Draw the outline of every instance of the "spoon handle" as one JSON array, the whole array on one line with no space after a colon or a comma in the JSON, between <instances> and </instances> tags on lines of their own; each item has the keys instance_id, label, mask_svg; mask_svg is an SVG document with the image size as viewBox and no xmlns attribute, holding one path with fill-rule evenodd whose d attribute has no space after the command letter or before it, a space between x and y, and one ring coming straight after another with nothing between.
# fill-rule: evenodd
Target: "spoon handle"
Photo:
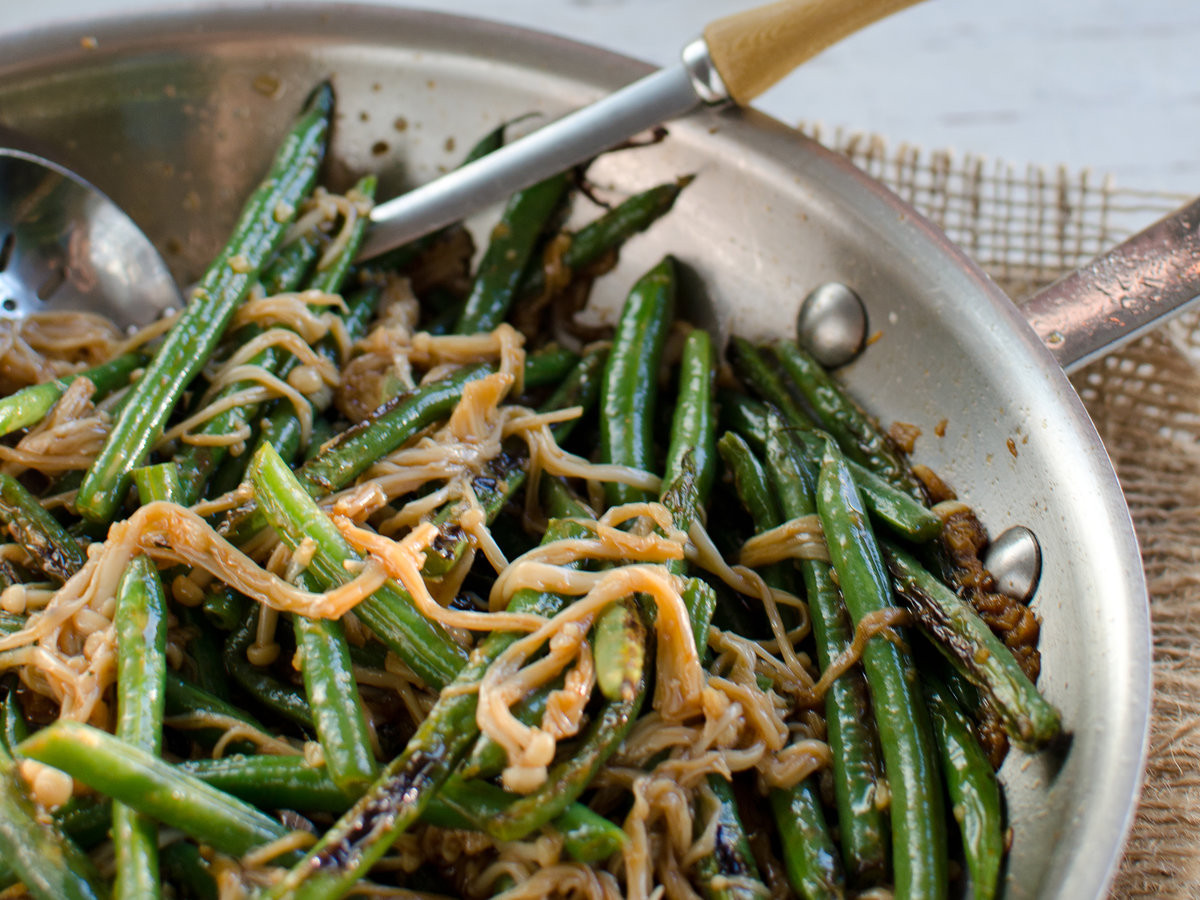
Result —
<instances>
[{"instance_id":1,"label":"spoon handle","mask_svg":"<svg viewBox=\"0 0 1200 900\"><path fill-rule=\"evenodd\" d=\"M782 0L715 20L705 28L703 35L713 61L731 97L740 105L745 104L775 84L802 63L836 42L892 13L913 5L917 0Z\"/></svg>"},{"instance_id":2,"label":"spoon handle","mask_svg":"<svg viewBox=\"0 0 1200 900\"><path fill-rule=\"evenodd\" d=\"M358 258L369 259L473 213L551 175L585 161L645 129L686 114L704 105L720 106L732 99L740 103L748 100L821 49L890 12L910 5L917 0L787 0L718 20L707 27L704 38L685 46L680 64L652 74L475 161L376 207L371 214L372 224Z\"/></svg>"}]
</instances>

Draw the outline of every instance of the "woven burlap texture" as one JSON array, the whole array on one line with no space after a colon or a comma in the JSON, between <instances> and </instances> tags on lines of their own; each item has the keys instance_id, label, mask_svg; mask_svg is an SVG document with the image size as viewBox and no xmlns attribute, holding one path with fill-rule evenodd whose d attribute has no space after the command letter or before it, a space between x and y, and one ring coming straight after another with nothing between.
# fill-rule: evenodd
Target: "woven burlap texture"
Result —
<instances>
[{"instance_id":1,"label":"woven burlap texture","mask_svg":"<svg viewBox=\"0 0 1200 900\"><path fill-rule=\"evenodd\" d=\"M1154 695L1148 769L1138 813L1111 896L1116 898L1200 897L1200 317L1187 314L1072 376L1111 457L1129 503L1141 547L1150 596L1154 643ZM804 125L810 135L842 153L924 213L964 249L1018 302L1191 198L1181 195L1125 189L1085 171L1016 166L978 156L923 151L911 146L890 146L878 137Z\"/></svg>"}]
</instances>

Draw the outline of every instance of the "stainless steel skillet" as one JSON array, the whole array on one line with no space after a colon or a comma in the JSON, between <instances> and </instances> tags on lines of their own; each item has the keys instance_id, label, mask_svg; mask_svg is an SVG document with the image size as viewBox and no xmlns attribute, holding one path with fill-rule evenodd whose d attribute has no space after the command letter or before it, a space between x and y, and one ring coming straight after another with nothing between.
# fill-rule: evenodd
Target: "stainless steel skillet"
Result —
<instances>
[{"instance_id":1,"label":"stainless steel skillet","mask_svg":"<svg viewBox=\"0 0 1200 900\"><path fill-rule=\"evenodd\" d=\"M1012 756L1003 771L1014 832L1007 897L1086 898L1102 896L1115 867L1140 783L1149 711L1150 642L1145 584L1128 512L1106 454L1068 380L1005 296L930 224L850 165L781 125L752 111L738 117L680 122L661 146L602 159L592 174L621 193L691 171L699 174L671 216L626 249L619 271L603 280L595 298L597 316L613 310L634 278L669 250L689 266L691 314L719 332L763 336L792 332L799 303L812 286L832 279L850 284L863 296L880 339L843 374L877 414L921 426L916 456L939 471L980 510L993 533L1020 522L1038 533L1046 563L1035 605L1043 620L1044 686L1075 736L1064 758ZM591 100L647 72L645 65L580 45L504 27L434 14L328 3L278 6L237 5L79 22L35 32L0 33L0 122L71 152L70 164L108 193L159 243L181 282L192 280L217 247L294 106L313 81L332 74L340 97L334 177L369 169L382 172L384 196L434 176L490 125L533 109L556 113ZM945 418L945 437L934 437L934 427Z\"/></svg>"}]
</instances>

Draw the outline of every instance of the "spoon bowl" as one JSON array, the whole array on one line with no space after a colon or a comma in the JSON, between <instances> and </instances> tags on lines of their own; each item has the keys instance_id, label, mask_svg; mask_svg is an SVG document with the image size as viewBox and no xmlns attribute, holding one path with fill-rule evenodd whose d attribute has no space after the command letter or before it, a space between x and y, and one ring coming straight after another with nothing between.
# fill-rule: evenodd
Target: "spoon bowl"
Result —
<instances>
[{"instance_id":1,"label":"spoon bowl","mask_svg":"<svg viewBox=\"0 0 1200 900\"><path fill-rule=\"evenodd\" d=\"M181 305L180 293L165 263L146 235L114 202L78 175L33 153L0 148L0 317L17 320L42 312L88 312L111 318L121 329L142 325Z\"/></svg>"}]
</instances>

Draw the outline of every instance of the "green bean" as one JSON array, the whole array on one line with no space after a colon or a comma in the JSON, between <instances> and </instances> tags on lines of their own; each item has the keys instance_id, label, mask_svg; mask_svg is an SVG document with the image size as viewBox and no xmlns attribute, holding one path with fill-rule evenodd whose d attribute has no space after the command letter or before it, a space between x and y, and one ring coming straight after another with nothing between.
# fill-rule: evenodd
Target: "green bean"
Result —
<instances>
[{"instance_id":1,"label":"green bean","mask_svg":"<svg viewBox=\"0 0 1200 900\"><path fill-rule=\"evenodd\" d=\"M488 833L502 841L520 840L561 814L587 787L624 739L638 716L645 693L644 677L632 692L632 697L605 702L600 711L590 723L570 756L555 763L550 769L545 780L539 787L515 800L503 810L489 817L484 824Z\"/></svg>"},{"instance_id":2,"label":"green bean","mask_svg":"<svg viewBox=\"0 0 1200 900\"><path fill-rule=\"evenodd\" d=\"M856 483L873 518L897 535L911 541L924 542L936 537L942 529L942 520L920 500L892 485L869 469L851 460L847 460ZM721 409L721 419L725 427L738 432L760 448L765 445L767 425L768 407L740 394L729 391L721 391L718 398ZM739 372L764 396L770 398L777 395L788 396L777 376L768 366L757 349L746 343L738 352ZM809 454L819 457L823 451L823 433L813 426L808 416L794 404L781 407L772 400L772 405L791 427L795 439L803 444Z\"/></svg>"},{"instance_id":3,"label":"green bean","mask_svg":"<svg viewBox=\"0 0 1200 900\"><path fill-rule=\"evenodd\" d=\"M320 254L320 239L315 232L306 232L282 247L264 268L259 277L259 281L266 296L271 296L296 290L310 273Z\"/></svg>"},{"instance_id":4,"label":"green bean","mask_svg":"<svg viewBox=\"0 0 1200 900\"><path fill-rule=\"evenodd\" d=\"M0 520L14 540L23 547L37 567L49 578L61 585L86 563L86 556L76 541L66 530L19 481L7 474L0 472Z\"/></svg>"},{"instance_id":5,"label":"green bean","mask_svg":"<svg viewBox=\"0 0 1200 900\"><path fill-rule=\"evenodd\" d=\"M844 881L836 849L825 820L814 779L809 778L786 790L774 789L768 794L779 833L784 860L791 886L805 900L843 896ZM766 471L745 442L733 432L727 432L718 443L720 453L733 472L738 493L751 515L756 532L764 532L784 522L784 515L770 485ZM764 580L772 587L790 589L788 569L776 564L763 572Z\"/></svg>"},{"instance_id":6,"label":"green bean","mask_svg":"<svg viewBox=\"0 0 1200 900\"><path fill-rule=\"evenodd\" d=\"M784 517L779 505L779 501L768 480L767 472L748 443L736 431L726 431L717 443L718 451L733 479L736 492L743 505L749 513L757 531L767 530L783 522Z\"/></svg>"},{"instance_id":7,"label":"green bean","mask_svg":"<svg viewBox=\"0 0 1200 900\"><path fill-rule=\"evenodd\" d=\"M125 743L111 735L82 723L60 720L29 737L20 749L28 757L59 769L104 794L223 852L239 857L257 847L285 836L288 832L284 826L245 803L198 780L148 752ZM296 855L289 853L282 858L285 864Z\"/></svg>"},{"instance_id":8,"label":"green bean","mask_svg":"<svg viewBox=\"0 0 1200 900\"><path fill-rule=\"evenodd\" d=\"M185 444L176 457L182 477L181 503L190 506L200 499L210 477L231 455L236 457L244 452L239 445L237 453L230 454L232 445L220 444ZM223 436L249 427L249 421L261 404L245 403L226 410L202 424L198 433L205 436ZM276 374L284 352L273 346L261 351L245 363L271 374ZM247 379L230 384L216 395L212 402L219 402L235 394L258 386L258 382Z\"/></svg>"},{"instance_id":9,"label":"green bean","mask_svg":"<svg viewBox=\"0 0 1200 900\"><path fill-rule=\"evenodd\" d=\"M529 117L533 113L528 113L505 121L481 137L471 148L459 164L459 167L465 166L499 149L504 145L506 132L509 127Z\"/></svg>"},{"instance_id":10,"label":"green bean","mask_svg":"<svg viewBox=\"0 0 1200 900\"><path fill-rule=\"evenodd\" d=\"M85 798L73 797L67 803L52 812L50 819L54 830L65 837L78 848L88 850L108 839L112 823L112 803L106 798L89 797ZM6 859L0 857L0 887L6 887L15 883L16 877Z\"/></svg>"},{"instance_id":11,"label":"green bean","mask_svg":"<svg viewBox=\"0 0 1200 900\"><path fill-rule=\"evenodd\" d=\"M353 804L355 795L347 793L334 784L326 768L308 765L301 757L277 756L234 756L218 759L198 759L181 763L180 769L214 787L264 809L287 809L340 814ZM487 782L466 782L453 775L431 800L422 815L422 821L445 828L483 830L479 822L507 805L512 796ZM573 804L551 824L564 835L564 847L575 860L591 864L608 858L624 846L625 837L620 828L580 804Z\"/></svg>"},{"instance_id":12,"label":"green bean","mask_svg":"<svg viewBox=\"0 0 1200 900\"><path fill-rule=\"evenodd\" d=\"M114 623L117 639L117 673L118 703L116 736L130 745L156 755L161 753L166 655L167 608L157 569L147 556L137 556L130 561L117 590ZM114 847L117 873L114 896L130 898L156 897L161 895L156 823L118 802L112 809Z\"/></svg>"},{"instance_id":13,"label":"green bean","mask_svg":"<svg viewBox=\"0 0 1200 900\"><path fill-rule=\"evenodd\" d=\"M705 579L693 577L686 580L681 597L688 611L692 626L693 637L702 661L706 658L708 651L708 639L712 618L716 608L718 596L716 591Z\"/></svg>"},{"instance_id":14,"label":"green bean","mask_svg":"<svg viewBox=\"0 0 1200 900\"><path fill-rule=\"evenodd\" d=\"M618 322L601 389L600 459L653 472L653 425L658 373L666 336L674 312L675 261L669 256L639 280L629 294ZM703 338L689 336L688 364L682 368L679 403L673 421L668 473L663 486L672 499L666 504L681 529L689 527L701 502L702 466L706 460L705 435L711 442L710 387L711 347ZM574 755L580 759L561 761L535 794L537 802L525 801L523 826L537 820L532 812L556 795L582 790L590 779L587 762L606 759L616 745L610 742L615 735L592 733L586 755L580 750ZM603 660L645 660L645 633L628 627L630 613L624 604L613 604L599 614L595 626L598 651L603 651ZM607 674L613 677L603 715L619 715L625 705L633 708L635 718L644 698L645 683L642 665L623 666L619 663ZM606 497L611 505L649 499L645 491L612 482L605 484ZM707 622L692 618L702 650L707 645ZM625 647L610 647L614 634L624 639ZM693 603L705 594L691 592ZM675 565L671 571L682 574L682 565ZM582 761L584 768L570 768Z\"/></svg>"},{"instance_id":15,"label":"green bean","mask_svg":"<svg viewBox=\"0 0 1200 900\"><path fill-rule=\"evenodd\" d=\"M505 812L514 801L514 795L486 782L465 780L456 775L450 777L426 809L423 820L439 827L485 831L487 821ZM564 848L573 859L584 864L598 864L622 849L626 842L625 833L613 823L579 803L571 803L550 824L564 836Z\"/></svg>"},{"instance_id":16,"label":"green bean","mask_svg":"<svg viewBox=\"0 0 1200 900\"><path fill-rule=\"evenodd\" d=\"M84 797L74 796L68 802L54 811L52 817L64 833L83 849L91 849L109 838L112 821L112 803L111 799L95 796Z\"/></svg>"},{"instance_id":17,"label":"green bean","mask_svg":"<svg viewBox=\"0 0 1200 900\"><path fill-rule=\"evenodd\" d=\"M558 174L515 194L510 200L499 222L493 229L490 242L480 262L472 289L454 330L461 335L490 331L503 321L515 297L528 263L542 234L560 206L566 190L568 178L565 174Z\"/></svg>"},{"instance_id":18,"label":"green bean","mask_svg":"<svg viewBox=\"0 0 1200 900\"><path fill-rule=\"evenodd\" d=\"M301 811L340 814L350 807L361 792L347 792L334 783L326 767L309 765L301 756L249 756L240 754L214 759L191 759L178 764L179 769L213 787L265 810L287 809Z\"/></svg>"},{"instance_id":19,"label":"green bean","mask_svg":"<svg viewBox=\"0 0 1200 900\"><path fill-rule=\"evenodd\" d=\"M173 461L149 466L138 467L131 473L142 504L158 501L179 502L182 495L178 466Z\"/></svg>"},{"instance_id":20,"label":"green bean","mask_svg":"<svg viewBox=\"0 0 1200 900\"><path fill-rule=\"evenodd\" d=\"M507 763L507 753L503 745L486 735L480 735L470 753L460 765L458 772L463 778L476 779L487 779L500 775ZM551 690L556 689L561 685L552 681L545 689L534 690L518 700L509 710L524 725L535 725L541 722L548 704Z\"/></svg>"},{"instance_id":21,"label":"green bean","mask_svg":"<svg viewBox=\"0 0 1200 900\"><path fill-rule=\"evenodd\" d=\"M196 684L206 692L227 701L230 693L223 657L224 636L217 632L232 630L240 623L249 601L236 592L217 589L208 595L200 608L176 605L175 611L181 623L188 631L187 654L191 664L189 670ZM217 619L209 619L209 612L217 602L213 599L218 594L227 598L237 597L237 602L229 612L229 622L215 626Z\"/></svg>"},{"instance_id":22,"label":"green bean","mask_svg":"<svg viewBox=\"0 0 1200 900\"><path fill-rule=\"evenodd\" d=\"M870 714L870 697L860 664L849 668L829 686L825 699L825 714L843 861L852 884L867 886L882 883L888 872L888 817L878 801L885 787L875 724ZM850 649L854 631L830 565L816 560L802 560L798 563L805 585L818 664L823 671ZM766 448L768 472L785 518L796 518L814 514L817 470L789 439L795 435L773 414Z\"/></svg>"},{"instance_id":23,"label":"green bean","mask_svg":"<svg viewBox=\"0 0 1200 900\"><path fill-rule=\"evenodd\" d=\"M715 418L712 405L712 387L715 370L715 363L711 340L706 332L696 329L687 334L681 357L678 391L666 457L660 500L671 514L676 528L687 532L698 519L707 505L716 467ZM698 652L702 659L706 656L709 628L716 603L716 594L705 582L692 579L683 592ZM675 575L683 575L686 567L682 559L667 562L668 569Z\"/></svg>"},{"instance_id":24,"label":"green bean","mask_svg":"<svg viewBox=\"0 0 1200 900\"><path fill-rule=\"evenodd\" d=\"M906 459L881 427L824 369L817 361L792 341L779 341L772 346L773 353L782 368L821 419L822 425L835 439L845 454L918 500L925 500L923 489L912 474Z\"/></svg>"},{"instance_id":25,"label":"green bean","mask_svg":"<svg viewBox=\"0 0 1200 900\"><path fill-rule=\"evenodd\" d=\"M708 791L701 794L700 806L695 824L697 835L716 817L715 841L713 852L702 856L695 867L702 894L709 900L752 900L767 893L760 881L757 867L738 813L732 785L720 775L710 775L707 780Z\"/></svg>"},{"instance_id":26,"label":"green bean","mask_svg":"<svg viewBox=\"0 0 1200 900\"><path fill-rule=\"evenodd\" d=\"M811 430L818 428L817 423L800 405L768 355L746 339L734 335L730 341L729 348L730 358L739 376L749 385L769 404L779 411L788 423L800 429ZM752 432L742 429L747 435Z\"/></svg>"},{"instance_id":27,"label":"green bean","mask_svg":"<svg viewBox=\"0 0 1200 900\"><path fill-rule=\"evenodd\" d=\"M816 786L809 779L788 790L773 790L768 794L783 853L783 859L791 886L803 900L821 900L825 898L843 898L845 891L839 857L827 827Z\"/></svg>"},{"instance_id":28,"label":"green bean","mask_svg":"<svg viewBox=\"0 0 1200 900\"><path fill-rule=\"evenodd\" d=\"M690 509L679 503L667 504L676 520L677 527L686 530L707 503L715 473L716 448L712 393L715 364L711 339L706 332L694 328L685 340L679 366L679 386L664 470L663 502L675 483L684 476L685 466L691 466L689 475L695 495L690 500Z\"/></svg>"},{"instance_id":29,"label":"green bean","mask_svg":"<svg viewBox=\"0 0 1200 900\"><path fill-rule=\"evenodd\" d=\"M93 383L95 390L92 399L97 402L114 391L127 385L133 372L145 364L148 357L139 351L120 356L82 372L24 388L0 399L0 436L6 435L23 428L36 424L43 419L74 380L82 377L87 378Z\"/></svg>"},{"instance_id":30,"label":"green bean","mask_svg":"<svg viewBox=\"0 0 1200 900\"><path fill-rule=\"evenodd\" d=\"M574 803L551 823L564 835L564 848L571 857L579 862L590 865L600 864L622 850L627 840L624 831L605 818L579 803Z\"/></svg>"},{"instance_id":31,"label":"green bean","mask_svg":"<svg viewBox=\"0 0 1200 900\"><path fill-rule=\"evenodd\" d=\"M247 712L232 705L223 698L185 680L178 673L167 671L165 681L165 711L169 717L213 717L243 724L263 734L269 733L266 728ZM202 728L187 728L200 742L210 746L215 745L225 734L225 727ZM231 750L241 749L242 744L236 742L230 745ZM173 727L183 727L167 719L164 724Z\"/></svg>"},{"instance_id":32,"label":"green bean","mask_svg":"<svg viewBox=\"0 0 1200 900\"><path fill-rule=\"evenodd\" d=\"M598 617L593 630L593 653L597 684L604 696L611 700L630 699L643 676L646 652L645 645L646 637L641 618L632 602L626 599L612 604L612 614L607 611Z\"/></svg>"},{"instance_id":33,"label":"green bean","mask_svg":"<svg viewBox=\"0 0 1200 900\"><path fill-rule=\"evenodd\" d=\"M741 435L734 431L726 431L718 442L718 450L732 479L735 491L741 504L750 516L756 531L782 523L785 519L767 473L754 451ZM719 604L718 614L730 620L731 629L744 636L751 636L760 626L752 620L744 603L726 593ZM793 570L789 563L781 561L760 568L763 578L794 594L795 586L788 587L784 583ZM785 616L785 625L790 625L786 618L794 618L790 610L780 609L781 615ZM739 546L743 538L736 534L729 543Z\"/></svg>"},{"instance_id":34,"label":"green bean","mask_svg":"<svg viewBox=\"0 0 1200 900\"><path fill-rule=\"evenodd\" d=\"M112 521L129 485L129 471L144 462L185 388L207 361L236 309L286 231L292 216L280 215L283 210L294 211L312 187L322 160L333 102L332 90L326 83L313 92L275 159L267 178L249 200L227 246L208 269L184 311L179 315L155 356L131 390L130 397L80 487L75 506L85 517L100 523Z\"/></svg>"},{"instance_id":35,"label":"green bean","mask_svg":"<svg viewBox=\"0 0 1200 900\"><path fill-rule=\"evenodd\" d=\"M446 290L431 290L424 296L422 306L429 312L422 322L422 330L431 335L442 336L453 333L453 329L465 306L465 300Z\"/></svg>"},{"instance_id":36,"label":"green bean","mask_svg":"<svg viewBox=\"0 0 1200 900\"><path fill-rule=\"evenodd\" d=\"M234 706L221 697L188 681L174 671L168 671L165 676L165 712L171 716L195 714L211 715L238 719L262 731L264 727L245 711Z\"/></svg>"},{"instance_id":37,"label":"green bean","mask_svg":"<svg viewBox=\"0 0 1200 900\"><path fill-rule=\"evenodd\" d=\"M376 461L397 448L421 430L448 415L460 399L465 383L487 376L492 371L487 365L474 365L457 370L447 377L398 396L374 412L371 418L348 429L329 442L297 472L303 489L311 496L320 497L344 487ZM221 530L239 540L249 539L266 524L262 514L249 505L230 511L221 525ZM265 445L261 443L255 452L255 459Z\"/></svg>"},{"instance_id":38,"label":"green bean","mask_svg":"<svg viewBox=\"0 0 1200 900\"><path fill-rule=\"evenodd\" d=\"M31 895L42 900L79 900L107 897L107 892L90 859L52 822L46 822L30 799L12 758L5 754L0 757L0 863L14 873Z\"/></svg>"},{"instance_id":39,"label":"green bean","mask_svg":"<svg viewBox=\"0 0 1200 900\"><path fill-rule=\"evenodd\" d=\"M318 454L304 463L297 473L304 488L311 496L320 497L344 487L371 465L400 446L424 428L449 415L461 397L463 387L469 382L486 376L494 370L489 366L480 364L463 367L441 380L422 386L398 396L373 413L371 418L348 429L322 447ZM552 347L529 356L525 369L525 383L530 387L561 378L579 358L569 351ZM248 539L262 528L266 521L250 507L243 507L229 513L221 526L222 531L240 540Z\"/></svg>"},{"instance_id":40,"label":"green bean","mask_svg":"<svg viewBox=\"0 0 1200 900\"><path fill-rule=\"evenodd\" d=\"M675 261L668 256L639 280L630 291L619 319L601 387L600 413L601 417L600 457L611 462L649 471L655 471L653 452L653 428L658 375L666 338L673 316L676 285ZM643 491L610 481L604 486L608 504L615 505L648 499Z\"/></svg>"},{"instance_id":41,"label":"green bean","mask_svg":"<svg viewBox=\"0 0 1200 900\"><path fill-rule=\"evenodd\" d=\"M263 443L270 443L285 460L292 461L301 450L302 424L294 406L290 401L283 399L276 402L262 420L258 439L252 452L244 455L248 461ZM383 292L379 284L369 283L346 297L347 310L341 317L348 337L353 341L363 336L381 301ZM321 450L332 434L327 435L318 440L316 432L318 425L314 423L314 432L310 437L305 459L309 459ZM339 353L335 343L327 337L317 344L317 352L331 361L336 361ZM309 400L314 412L324 412L333 395L320 392ZM234 488L242 478L226 479L212 491L214 496ZM320 417L315 422L325 422Z\"/></svg>"},{"instance_id":42,"label":"green bean","mask_svg":"<svg viewBox=\"0 0 1200 900\"><path fill-rule=\"evenodd\" d=\"M519 637L517 633L493 631L482 641L455 680L455 689L443 692L402 753L388 765L370 790L324 834L305 859L272 888L267 896L306 898L342 896L387 850L393 841L418 819L441 784L449 777L460 758L468 751L477 731L475 720L477 693L466 688L477 685L493 660ZM550 616L563 607L567 601L558 595L522 589L509 601L509 611ZM547 530L544 542L588 534L585 527L569 520L555 520ZM556 479L545 479L543 490L552 496L548 506L573 507ZM579 516L587 513L581 507L574 507Z\"/></svg>"},{"instance_id":43,"label":"green bean","mask_svg":"<svg viewBox=\"0 0 1200 900\"><path fill-rule=\"evenodd\" d=\"M607 253L619 247L637 233L643 231L669 211L682 191L693 179L689 176L674 182L656 186L629 198L578 230L571 238L568 246L562 255L561 264L569 271L574 272L600 259ZM538 297L545 288L545 272L539 266L528 273L521 286L521 295L525 297Z\"/></svg>"},{"instance_id":44,"label":"green bean","mask_svg":"<svg viewBox=\"0 0 1200 900\"><path fill-rule=\"evenodd\" d=\"M946 895L946 843L942 801L932 736L911 653L879 634L867 641L861 657L871 693L889 785L896 895L914 898L940 898ZM818 513L845 603L856 625L867 615L891 607L891 585L861 501L847 467L831 440L822 459L817 492Z\"/></svg>"},{"instance_id":45,"label":"green bean","mask_svg":"<svg viewBox=\"0 0 1200 900\"><path fill-rule=\"evenodd\" d=\"M970 878L970 896L975 900L991 900L996 894L1004 851L1003 819L999 785L988 759L975 736L971 720L958 706L948 690L931 673L924 673L922 684L940 756L952 813L961 834L964 855Z\"/></svg>"},{"instance_id":46,"label":"green bean","mask_svg":"<svg viewBox=\"0 0 1200 900\"><path fill-rule=\"evenodd\" d=\"M580 358L575 352L556 344L551 343L528 355L526 361L523 378L526 391L558 384L567 377Z\"/></svg>"},{"instance_id":47,"label":"green bean","mask_svg":"<svg viewBox=\"0 0 1200 900\"><path fill-rule=\"evenodd\" d=\"M296 634L306 695L329 775L338 787L346 791L364 791L377 775L377 765L371 749L370 735L353 669L349 648L341 623L335 620L311 618L295 615L292 619ZM315 589L315 581L303 573L296 583L308 590Z\"/></svg>"},{"instance_id":48,"label":"green bean","mask_svg":"<svg viewBox=\"0 0 1200 900\"><path fill-rule=\"evenodd\" d=\"M870 470L850 460L845 460L864 500L864 504L874 520L885 526L896 536L917 543L930 542L942 532L943 522L938 515L912 496L895 487ZM819 453L814 435L800 434L797 439L812 453Z\"/></svg>"},{"instance_id":49,"label":"green bean","mask_svg":"<svg viewBox=\"0 0 1200 900\"><path fill-rule=\"evenodd\" d=\"M173 885L179 896L185 900L219 900L219 892L215 881L197 847L189 841L179 840L168 845L161 850L160 856L161 868L168 881Z\"/></svg>"},{"instance_id":50,"label":"green bean","mask_svg":"<svg viewBox=\"0 0 1200 900\"><path fill-rule=\"evenodd\" d=\"M345 431L299 469L298 475L310 493L319 495L335 491L346 485L381 458L396 449L420 430L449 414L460 399L463 387L469 382L485 377L493 371L490 366L479 364L461 368L445 378L401 395L376 411L372 418Z\"/></svg>"},{"instance_id":51,"label":"green bean","mask_svg":"<svg viewBox=\"0 0 1200 900\"><path fill-rule=\"evenodd\" d=\"M528 450L526 444L517 438L505 442L500 453L485 463L482 472L471 480L471 488L489 524L525 482L528 463ZM552 395L541 407L541 411L551 411L579 406L586 412L595 404L599 391L599 377L607 356L607 348L597 346L585 353ZM452 500L443 505L430 521L439 528L439 535L430 545L422 571L427 577L439 577L450 571L470 545L470 539L457 524L462 504ZM551 429L557 441L564 441L580 419L574 419L554 425Z\"/></svg>"},{"instance_id":52,"label":"green bean","mask_svg":"<svg viewBox=\"0 0 1200 900\"><path fill-rule=\"evenodd\" d=\"M18 700L13 686L9 686L3 705L3 727L0 739L5 753L12 755L16 746L28 736L29 729Z\"/></svg>"},{"instance_id":53,"label":"green bean","mask_svg":"<svg viewBox=\"0 0 1200 900\"><path fill-rule=\"evenodd\" d=\"M957 670L989 698L999 715L1006 734L1021 747L1031 750L1042 748L1057 738L1061 731L1061 719L1056 709L1043 698L1011 652L981 619L972 606L926 571L912 555L896 546L885 545L884 553L896 592L914 613L920 627Z\"/></svg>"},{"instance_id":54,"label":"green bean","mask_svg":"<svg viewBox=\"0 0 1200 900\"><path fill-rule=\"evenodd\" d=\"M348 235L339 252L327 258L321 258L307 285L308 289L336 295L341 292L353 265L370 223L370 217L360 212L356 217ZM378 181L377 176L368 173L359 179L347 196L353 202L363 201L373 205Z\"/></svg>"},{"instance_id":55,"label":"green bean","mask_svg":"<svg viewBox=\"0 0 1200 900\"><path fill-rule=\"evenodd\" d=\"M501 873L495 880L490 888L490 895L493 897L501 896L508 891L518 886L517 883L513 877L507 873Z\"/></svg>"},{"instance_id":56,"label":"green bean","mask_svg":"<svg viewBox=\"0 0 1200 900\"><path fill-rule=\"evenodd\" d=\"M313 715L308 703L298 692L269 673L265 668L252 664L247 657L247 651L255 641L261 607L255 603L249 609L242 623L227 639L223 655L226 670L235 683L266 708L306 729L314 729Z\"/></svg>"},{"instance_id":57,"label":"green bean","mask_svg":"<svg viewBox=\"0 0 1200 900\"><path fill-rule=\"evenodd\" d=\"M205 620L217 630L225 632L234 630L242 620L250 601L243 595L226 585L219 583L205 593L201 608Z\"/></svg>"},{"instance_id":58,"label":"green bean","mask_svg":"<svg viewBox=\"0 0 1200 900\"><path fill-rule=\"evenodd\" d=\"M353 577L346 569L360 560L329 518L315 503L295 476L270 445L263 445L250 463L249 475L261 510L283 540L293 551L308 537L318 546L307 571L324 587L345 583ZM427 684L440 689L453 679L466 660L466 653L437 625L420 614L407 593L390 581L356 607L355 614Z\"/></svg>"},{"instance_id":59,"label":"green bean","mask_svg":"<svg viewBox=\"0 0 1200 900\"><path fill-rule=\"evenodd\" d=\"M178 457L181 471L185 473L183 500L184 505L190 505L200 498L205 484L231 451L231 446L225 444L187 445ZM358 215L344 248L330 260L320 260L308 283L308 287L323 294L335 294L339 292L365 234L368 217ZM200 427L199 434L207 436L222 436L236 432L246 427L262 406L262 402L244 402L211 418ZM272 345L260 351L245 363L284 380L299 361L296 357ZM226 386L212 399L215 403L257 386L257 381L245 379ZM373 199L377 178L369 175L359 180L353 191L369 200ZM288 280L273 286L282 291L296 290L301 283ZM305 275L298 267L287 271L288 276ZM327 358L336 358L336 350L327 345Z\"/></svg>"},{"instance_id":60,"label":"green bean","mask_svg":"<svg viewBox=\"0 0 1200 900\"><path fill-rule=\"evenodd\" d=\"M237 455L227 454L202 487L201 498L211 500L235 490L243 482L245 469L248 464L249 456L245 451ZM263 426L268 422L268 417L264 416L250 424L251 439L256 446L263 436ZM293 451L293 456L298 449L299 442L297 433L297 443Z\"/></svg>"},{"instance_id":61,"label":"green bean","mask_svg":"<svg viewBox=\"0 0 1200 900\"><path fill-rule=\"evenodd\" d=\"M327 419L322 417L316 419L313 423L308 444L304 451L304 461L311 459L320 452L324 444L336 436L335 426Z\"/></svg>"},{"instance_id":62,"label":"green bean","mask_svg":"<svg viewBox=\"0 0 1200 900\"><path fill-rule=\"evenodd\" d=\"M0 611L0 635L6 635L14 633L22 629L26 622L25 617L11 613Z\"/></svg>"}]
</instances>

